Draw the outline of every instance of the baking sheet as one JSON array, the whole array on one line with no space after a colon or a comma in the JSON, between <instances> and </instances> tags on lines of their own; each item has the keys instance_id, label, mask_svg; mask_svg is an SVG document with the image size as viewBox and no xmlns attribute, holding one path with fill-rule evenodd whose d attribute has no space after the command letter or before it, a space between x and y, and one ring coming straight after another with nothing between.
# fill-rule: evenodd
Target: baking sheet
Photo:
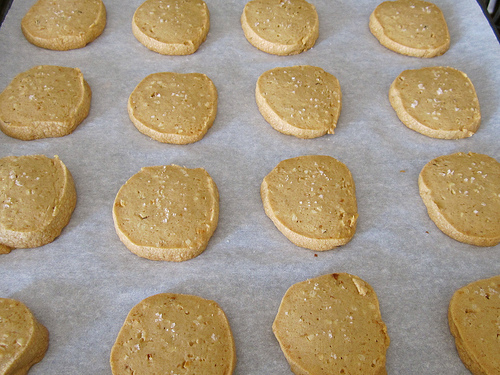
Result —
<instances>
[{"instance_id":1,"label":"baking sheet","mask_svg":"<svg viewBox=\"0 0 500 375\"><path fill-rule=\"evenodd\" d=\"M211 13L210 35L195 54L187 56L162 56L143 47L131 33L131 16L143 0L105 0L108 15L105 33L83 49L61 52L41 49L28 43L21 33L20 20L35 0L15 0L0 30L0 90L4 89L15 75L36 65L50 64L80 68L93 91L90 115L70 136L25 142L0 134L0 156L32 154L59 155L73 174L79 199L71 221L57 240L37 249L18 249L0 257L0 296L24 301L50 332L50 346L44 359L30 370L30 374L110 374L109 351L129 310L142 299L160 292L189 293L217 301L227 314L235 337L238 362L235 374L292 374L270 328L285 290L296 282L331 272L349 272L362 278L375 288L392 343L387 353L388 374L469 374L458 357L447 323L447 305L454 291L470 282L500 273L500 246L481 248L460 243L444 235L430 220L418 193L417 178L422 167L434 157L460 151L485 153L500 161L500 112L500 47L478 4L473 0L435 0L446 16L451 36L451 49L442 56L426 60L403 56L383 48L368 30L368 17L379 1L359 0L313 0L320 18L320 36L314 48L297 56L281 57L262 53L245 40L239 18L246 1L205 0ZM157 262L139 258L126 249L115 234L111 212L114 198L120 186L143 166L171 164L206 168L218 186L220 194L220 223L204 254L183 263ZM349 166L356 184L359 213L357 232L351 242L335 250L319 253L294 246L278 231L264 213L259 193L261 180L280 160L306 154L331 155ZM478 94L483 118L479 131L469 139L451 141L431 139L410 130L400 123L387 98L389 86L402 70L439 65L452 66L469 74ZM179 146L159 143L138 132L129 119L125 105L132 89L148 74L163 71L206 73L218 88L219 106L215 123L201 142ZM335 134L308 141L278 133L265 122L255 105L254 90L257 77L269 68L307 64L321 67L339 78L343 95L343 107Z\"/></svg>"}]
</instances>

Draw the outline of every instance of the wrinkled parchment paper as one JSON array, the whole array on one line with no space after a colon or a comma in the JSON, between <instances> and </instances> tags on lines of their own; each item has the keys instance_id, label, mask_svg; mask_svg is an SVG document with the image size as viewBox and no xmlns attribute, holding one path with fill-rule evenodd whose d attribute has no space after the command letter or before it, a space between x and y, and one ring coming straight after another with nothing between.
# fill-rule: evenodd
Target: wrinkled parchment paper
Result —
<instances>
[{"instance_id":1,"label":"wrinkled parchment paper","mask_svg":"<svg viewBox=\"0 0 500 375\"><path fill-rule=\"evenodd\" d=\"M50 346L44 359L30 370L30 374L110 374L109 353L127 313L138 301L160 292L195 294L218 302L228 316L236 342L238 362L235 374L292 374L271 329L281 298L291 284L327 273L349 271L374 286L392 342L387 354L388 374L469 374L458 357L447 323L447 307L453 292L471 281L500 274L500 246L481 248L460 243L444 235L430 220L418 192L417 179L421 168L434 157L460 151L485 153L500 161L500 46L475 0L435 0L447 19L451 36L451 49L442 56L426 60L403 56L383 48L368 30L368 17L379 2L364 0L313 0L320 18L320 36L313 49L296 56L282 57L262 53L246 41L239 22L245 1L206 0L211 16L210 35L195 54L187 56L163 56L148 50L136 40L131 31L131 17L141 1L104 0L107 10L107 25L102 35L83 49L61 52L41 49L28 43L22 35L19 22L34 0L15 0L0 30L0 90L4 89L15 75L36 65L50 64L80 68L93 91L90 115L72 134L65 137L25 142L0 134L0 156L32 154L58 155L74 175L79 201L69 224L53 243L34 249L18 249L0 257L0 297L14 298L24 302L50 331ZM156 262L137 257L125 248L114 231L111 211L114 198L121 185L144 166L171 164L205 168L216 182L220 193L220 223L204 254L183 263ZM339 249L319 253L294 246L278 231L264 213L259 193L261 180L280 160L306 154L331 155L349 166L356 184L359 213L357 232L352 241ZM471 138L453 141L428 138L401 125L387 98L389 86L402 70L437 65L452 66L469 74L478 94L483 118L479 131ZM181 146L159 143L138 132L127 116L126 104L131 91L148 74L162 71L206 73L218 88L219 108L214 125L200 142ZM254 90L257 77L270 68L303 64L317 65L338 77L343 92L343 107L335 134L308 141L278 133L265 122L255 105Z\"/></svg>"}]
</instances>

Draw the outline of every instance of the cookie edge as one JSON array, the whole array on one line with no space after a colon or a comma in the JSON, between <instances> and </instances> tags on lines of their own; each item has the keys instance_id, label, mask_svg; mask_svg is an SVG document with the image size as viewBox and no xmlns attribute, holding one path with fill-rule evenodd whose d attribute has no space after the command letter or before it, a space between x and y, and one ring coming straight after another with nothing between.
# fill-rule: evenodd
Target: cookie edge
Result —
<instances>
[{"instance_id":1,"label":"cookie edge","mask_svg":"<svg viewBox=\"0 0 500 375\"><path fill-rule=\"evenodd\" d=\"M206 134L213 124L217 115L218 105L218 93L214 83L209 77L204 74L200 73L208 79L210 89L212 89L214 94L214 101L212 110L202 129L202 131L191 136L172 133L162 133L150 127L142 122L134 116L134 109L132 105L132 96L144 80L157 73L154 73L144 78L134 89L130 95L127 102L127 108L130 119L138 131L154 140L163 143L182 145L194 143L203 139Z\"/></svg>"},{"instance_id":2,"label":"cookie edge","mask_svg":"<svg viewBox=\"0 0 500 375\"><path fill-rule=\"evenodd\" d=\"M26 25L28 13L30 13L32 8L36 6L38 2L32 6L21 20L21 30L26 39L32 44L38 47L51 50L64 51L82 48L96 39L102 34L106 26L107 20L107 12L104 4L101 0L100 3L99 12L93 24L89 25L89 31L83 35L73 36L61 36L49 39L38 37L31 33L28 26Z\"/></svg>"},{"instance_id":3,"label":"cookie edge","mask_svg":"<svg viewBox=\"0 0 500 375\"><path fill-rule=\"evenodd\" d=\"M442 232L454 240L464 243L477 246L486 247L494 246L500 243L500 236L491 238L492 237L479 237L471 235L467 235L461 232L452 226L440 211L439 208L432 198L431 191L426 184L423 177L423 171L436 159L433 159L424 166L419 174L418 181L419 192L422 200L426 208L429 217Z\"/></svg>"},{"instance_id":4,"label":"cookie edge","mask_svg":"<svg viewBox=\"0 0 500 375\"><path fill-rule=\"evenodd\" d=\"M149 0L145 0L136 10L132 18L132 32L136 39L145 47L152 51L163 55L178 56L190 55L196 52L207 37L210 29L210 13L207 5L204 0L202 2L206 11L207 15L206 21L204 25L202 25L201 32L198 38L194 40L185 41L184 43L168 43L160 41L143 33L136 23L136 16L139 8L145 4Z\"/></svg>"},{"instance_id":5,"label":"cookie edge","mask_svg":"<svg viewBox=\"0 0 500 375\"><path fill-rule=\"evenodd\" d=\"M269 186L267 182L267 178L275 169L279 164L279 163L263 178L260 189L260 193L265 213L271 220L279 231L291 242L297 246L315 251L324 251L333 250L337 247L342 246L350 242L356 233L357 225L357 216L353 228L352 235L348 237L340 238L320 239L311 237L297 233L291 230L274 215L274 211L271 206L269 196ZM336 159L334 159L338 162L343 164L349 173L352 181L354 193L354 197L357 207L357 200L355 194L355 184L352 175L346 165ZM356 212L358 214L357 209Z\"/></svg>"},{"instance_id":6,"label":"cookie edge","mask_svg":"<svg viewBox=\"0 0 500 375\"><path fill-rule=\"evenodd\" d=\"M319 18L315 7L313 4L309 3L316 15L316 21L313 27L313 33L302 39L302 44L285 45L271 42L261 37L253 30L248 22L246 15L248 2L244 8L241 16L240 21L245 37L250 44L263 52L274 55L286 56L299 54L313 48L319 36Z\"/></svg>"},{"instance_id":7,"label":"cookie edge","mask_svg":"<svg viewBox=\"0 0 500 375\"><path fill-rule=\"evenodd\" d=\"M439 10L445 24L447 33L446 42L441 46L434 48L417 48L406 46L395 41L385 35L384 28L378 19L376 15L377 8L372 12L369 18L369 28L371 32L381 45L394 52L407 56L423 58L430 58L440 56L447 52L451 43L449 31L445 18L441 10L436 6Z\"/></svg>"},{"instance_id":8,"label":"cookie edge","mask_svg":"<svg viewBox=\"0 0 500 375\"><path fill-rule=\"evenodd\" d=\"M212 224L207 232L203 242L196 248L164 248L139 245L132 241L122 230L116 213L117 199L120 193L129 180L142 171L145 168L141 168L141 170L130 177L120 188L114 200L112 214L115 230L120 240L126 247L131 252L140 257L157 261L163 261L180 262L192 259L198 256L205 251L218 225L219 213L219 202L220 198L216 183L205 169L201 168L206 174L209 185L214 194L214 202L211 223ZM175 165L176 167L183 168L179 166Z\"/></svg>"},{"instance_id":9,"label":"cookie edge","mask_svg":"<svg viewBox=\"0 0 500 375\"><path fill-rule=\"evenodd\" d=\"M16 125L11 125L12 123L7 123L2 118L0 112L0 130L5 134L13 138L25 141L41 139L62 137L71 134L88 116L90 112L92 93L90 86L84 78L83 74L79 68L67 68L75 70L80 78L80 87L82 95L82 99L72 110L72 115L69 119L61 121L41 121L33 120L28 124L22 124L18 121L12 122ZM17 75L9 84L10 85L15 79L33 69L47 65L39 65ZM2 92L0 96L4 93Z\"/></svg>"},{"instance_id":10,"label":"cookie edge","mask_svg":"<svg viewBox=\"0 0 500 375\"><path fill-rule=\"evenodd\" d=\"M334 134L340 115L342 107L342 94L338 80L335 76L325 71L325 73L329 74L336 80L339 87L339 108L337 112L337 116L333 119L333 123L328 128L322 129L301 129L290 124L283 119L274 111L260 92L260 83L262 82L264 74L279 68L275 68L262 73L258 78L255 89L255 98L259 111L263 117L274 129L283 134L290 135L303 139L311 139L320 137L327 134ZM324 70L320 67L313 67L319 69Z\"/></svg>"},{"instance_id":11,"label":"cookie edge","mask_svg":"<svg viewBox=\"0 0 500 375\"><path fill-rule=\"evenodd\" d=\"M468 138L474 135L481 125L481 114L476 122L469 127L472 129L456 130L441 130L429 128L417 120L407 112L399 91L396 87L398 78L406 71L402 71L392 83L389 90L389 100L400 121L408 128L421 134L432 138L452 140ZM470 80L465 73L461 72L468 79L471 86L476 94L475 89ZM479 101L478 103L478 113L480 114Z\"/></svg>"},{"instance_id":12,"label":"cookie edge","mask_svg":"<svg viewBox=\"0 0 500 375\"><path fill-rule=\"evenodd\" d=\"M61 177L65 180L63 191L57 198L57 202L61 204L52 220L42 228L28 233L27 235L21 236L19 232L15 232L8 230L2 236L7 237L0 244L10 249L21 248L34 248L43 246L52 242L59 237L64 229L69 223L77 203L77 194L73 178L70 171L56 154L52 160L44 155L40 155L58 163L63 173ZM39 155L27 155L30 156L41 156Z\"/></svg>"},{"instance_id":13,"label":"cookie edge","mask_svg":"<svg viewBox=\"0 0 500 375\"><path fill-rule=\"evenodd\" d=\"M448 313L447 315L450 332L454 338L456 348L460 358L465 367L475 375L482 375L487 374L468 351L465 346L458 326L455 322L454 314L453 312L456 301L459 292L475 285L482 282L486 282L492 280L500 279L500 274L489 278L476 280L456 290L450 300L448 308Z\"/></svg>"}]
</instances>

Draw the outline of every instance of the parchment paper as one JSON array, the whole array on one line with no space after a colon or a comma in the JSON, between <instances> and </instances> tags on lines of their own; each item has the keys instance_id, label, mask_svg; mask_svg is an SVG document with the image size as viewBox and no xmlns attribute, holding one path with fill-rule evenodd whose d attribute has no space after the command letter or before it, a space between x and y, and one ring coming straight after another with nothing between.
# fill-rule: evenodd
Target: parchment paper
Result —
<instances>
[{"instance_id":1,"label":"parchment paper","mask_svg":"<svg viewBox=\"0 0 500 375\"><path fill-rule=\"evenodd\" d=\"M451 36L451 49L441 57L422 59L399 55L381 46L368 29L368 17L379 2L366 0L313 0L320 18L320 36L313 49L297 56L281 57L261 52L247 42L240 27L240 16L246 1L205 0L211 13L211 28L207 39L193 56L165 56L148 50L136 40L131 31L131 18L142 0L104 0L108 15L105 33L83 49L63 52L45 50L29 44L21 33L20 20L35 0L15 0L0 30L0 90L4 89L16 74L41 63L81 68L93 92L90 116L70 136L25 142L0 134L0 156L32 154L59 155L74 176L79 200L69 224L53 243L34 249L18 249L0 257L0 296L17 299L25 303L50 332L50 346L44 359L30 370L30 374L110 374L109 353L128 311L145 297L162 292L189 293L217 301L228 316L235 338L238 362L235 374L292 374L270 328L283 295L293 283L328 273L349 271L375 287L391 340L387 364L388 374L469 374L459 358L447 322L447 306L454 291L470 282L500 274L500 246L481 248L460 243L444 235L430 220L418 192L417 179L422 166L435 157L460 151L485 153L500 161L500 47L478 4L473 0L435 0L446 16ZM171 164L206 168L218 186L220 194L220 223L204 254L183 263L157 262L139 258L126 249L114 231L111 210L118 188L143 166ZM294 246L278 231L264 213L259 193L261 180L280 160L306 154L329 154L348 165L356 184L359 214L358 230L351 242L335 250L319 253ZM483 118L481 127L473 137L462 140L436 140L411 131L399 121L388 100L388 87L402 70L437 65L452 66L469 74L478 94ZM163 71L206 73L214 82L220 95L216 122L201 142L180 146L159 143L138 132L129 119L125 105L132 90L148 74ZM270 68L303 64L317 65L338 77L343 92L343 107L335 134L308 141L278 133L262 118L255 103L254 92L257 77Z\"/></svg>"}]
</instances>

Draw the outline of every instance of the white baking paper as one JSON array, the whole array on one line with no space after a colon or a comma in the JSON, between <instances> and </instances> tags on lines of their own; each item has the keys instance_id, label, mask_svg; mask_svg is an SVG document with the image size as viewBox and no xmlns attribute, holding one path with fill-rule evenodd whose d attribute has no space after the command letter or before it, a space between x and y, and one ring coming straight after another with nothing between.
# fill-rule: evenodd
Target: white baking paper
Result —
<instances>
[{"instance_id":1,"label":"white baking paper","mask_svg":"<svg viewBox=\"0 0 500 375\"><path fill-rule=\"evenodd\" d=\"M0 156L33 154L58 155L73 173L78 195L78 203L69 224L53 243L34 249L18 249L0 257L0 296L22 300L50 332L50 346L44 359L30 370L30 374L110 374L109 353L128 311L144 298L162 292L194 294L217 301L227 314L235 338L238 362L235 374L292 374L271 329L282 295L294 283L328 273L349 271L375 287L391 340L387 355L388 374L469 374L459 358L447 322L447 306L454 291L470 282L500 274L500 246L482 248L460 243L444 235L430 220L418 192L417 179L422 166L435 157L460 151L484 153L500 160L500 45L475 0L435 0L445 15L451 33L451 48L441 57L422 59L400 55L381 46L368 29L368 17L379 2L366 0L313 0L320 18L320 35L314 48L299 55L283 57L262 53L245 40L239 20L246 1L206 0L212 19L208 37L195 54L187 56L163 56L147 49L132 35L130 19L142 0L104 0L107 10L107 25L102 35L83 49L61 52L42 49L28 43L21 32L20 21L35 0L15 0L0 30L0 90L4 89L16 74L40 64L80 67L93 92L90 115L72 134L64 137L23 142L0 133ZM125 248L116 235L111 214L114 198L121 185L144 166L171 164L205 168L216 182L220 193L220 222L204 254L183 263L156 262L138 257ZM335 250L320 253L296 247L283 236L264 213L259 191L262 179L280 160L306 154L331 155L349 166L356 184L359 213L357 232L351 242ZM437 65L452 66L468 74L478 93L483 119L479 131L471 138L460 140L434 140L408 129L399 121L388 100L388 87L402 70ZM218 88L219 104L216 122L201 141L183 146L158 143L137 131L127 115L127 100L134 87L148 74L162 71L206 73ZM253 95L257 78L269 68L304 64L319 66L339 78L343 95L343 107L335 134L305 141L276 132L260 115Z\"/></svg>"}]
</instances>

